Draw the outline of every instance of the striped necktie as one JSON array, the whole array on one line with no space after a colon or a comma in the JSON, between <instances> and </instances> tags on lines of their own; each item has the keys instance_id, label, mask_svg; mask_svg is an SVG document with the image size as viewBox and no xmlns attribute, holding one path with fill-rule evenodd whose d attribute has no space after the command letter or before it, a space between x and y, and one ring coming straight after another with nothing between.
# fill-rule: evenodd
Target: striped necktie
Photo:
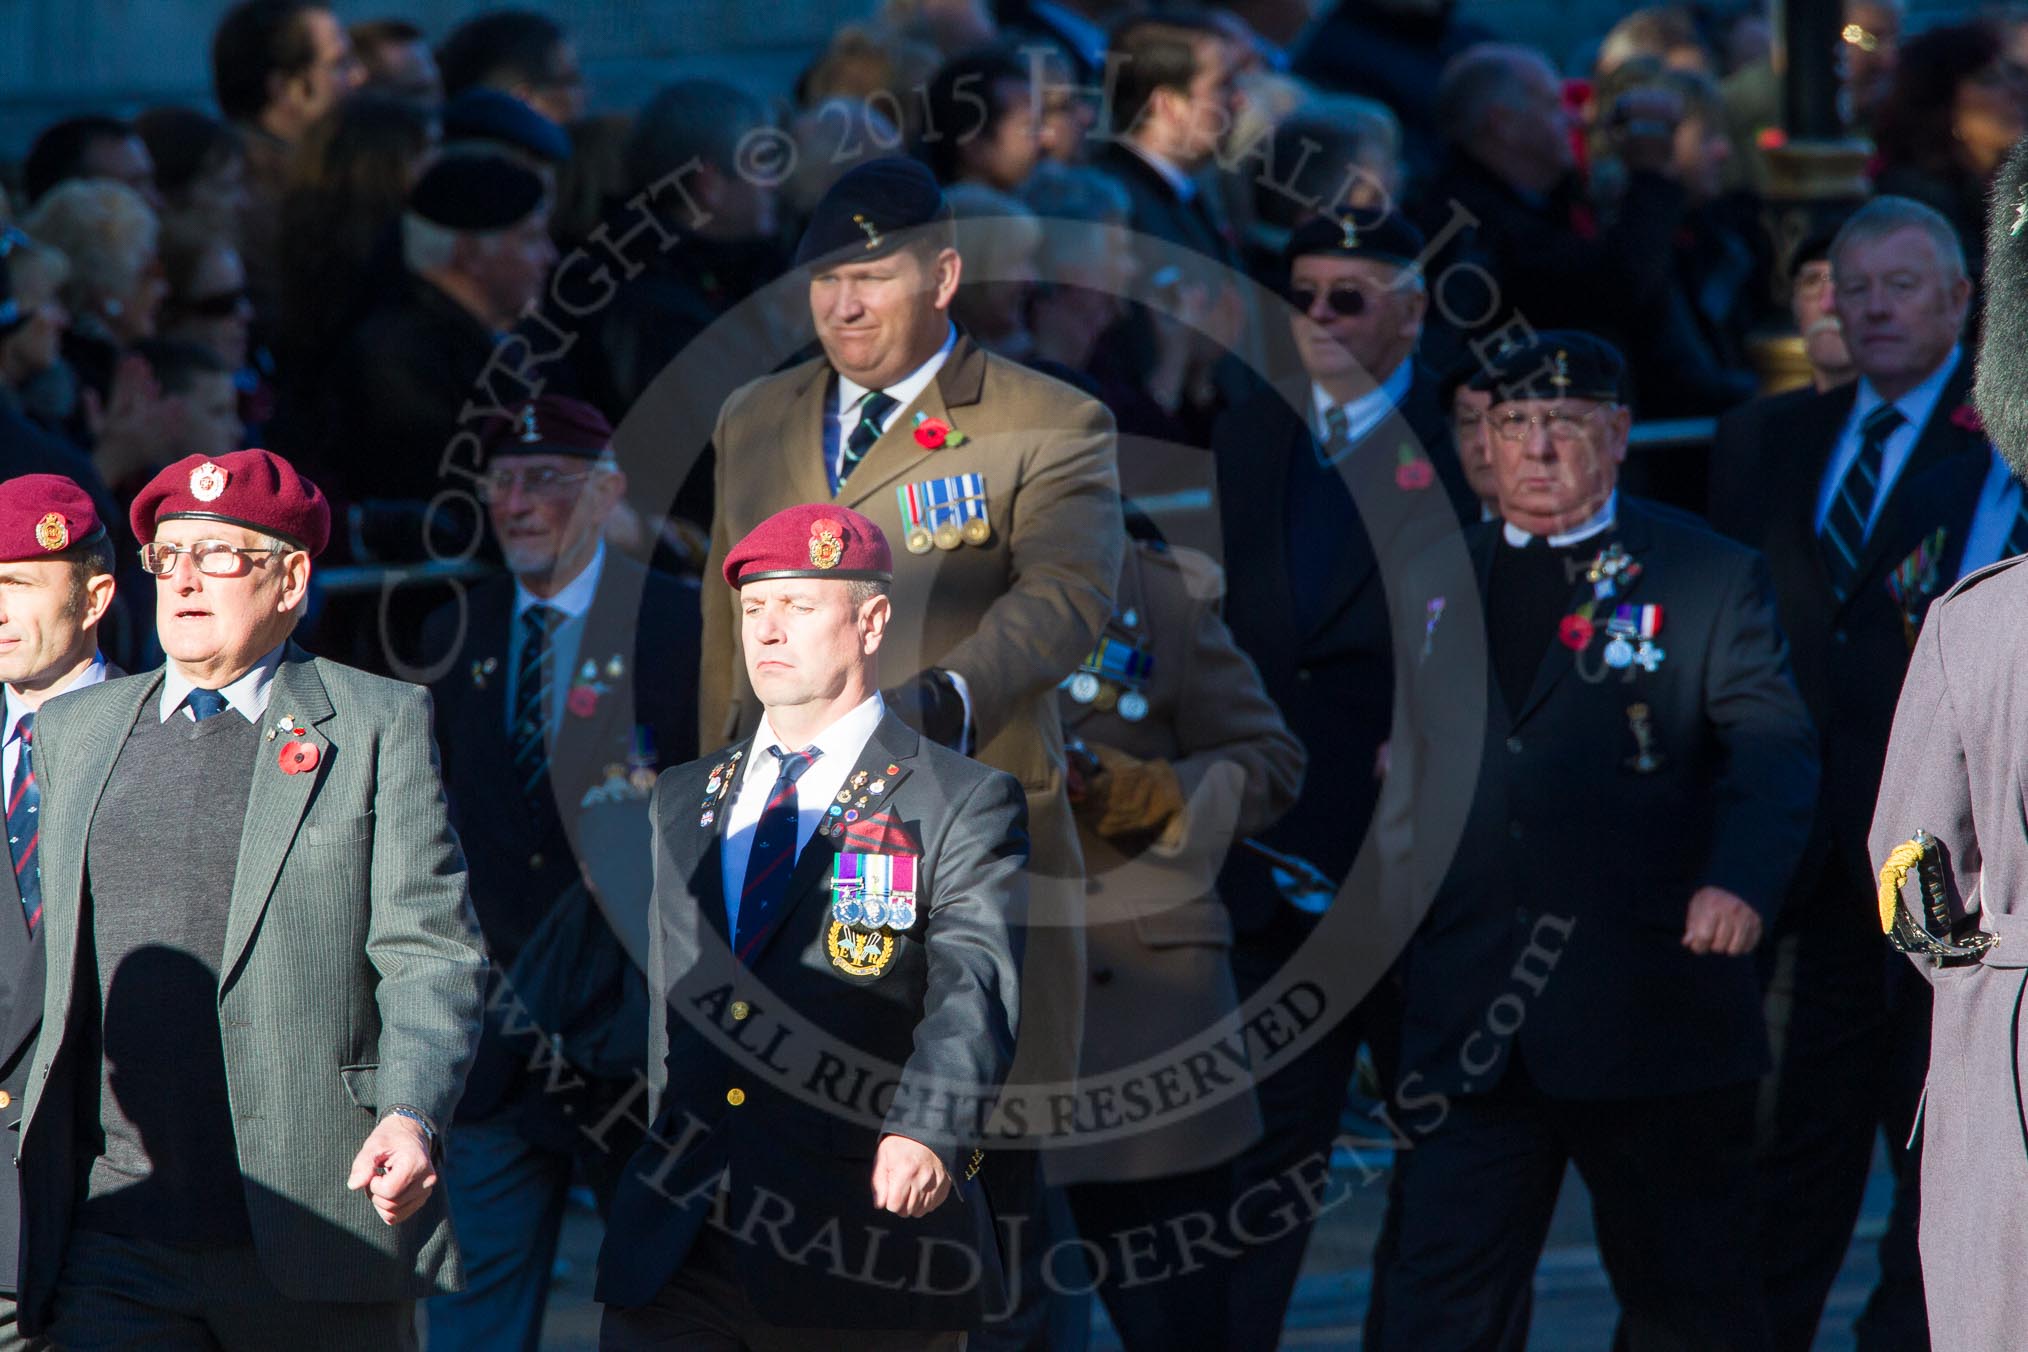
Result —
<instances>
[{"instance_id":1,"label":"striped necktie","mask_svg":"<svg viewBox=\"0 0 2028 1352\"><path fill-rule=\"evenodd\" d=\"M39 873L39 791L33 766L32 752L34 712L22 714L16 727L20 745L17 763L7 799L6 820L15 877L28 929L32 935L39 921L42 909Z\"/></svg>"},{"instance_id":2,"label":"striped necktie","mask_svg":"<svg viewBox=\"0 0 2028 1352\"><path fill-rule=\"evenodd\" d=\"M847 438L834 490L843 485L882 433L887 416L899 405L897 400L881 391L871 391L859 403L859 417Z\"/></svg>"},{"instance_id":3,"label":"striped necktie","mask_svg":"<svg viewBox=\"0 0 2028 1352\"><path fill-rule=\"evenodd\" d=\"M1863 419L1859 454L1843 476L1819 535L1834 594L1841 603L1858 582L1859 566L1874 509L1879 497L1886 439L1906 421L1894 404L1881 404Z\"/></svg>"},{"instance_id":4,"label":"striped necktie","mask_svg":"<svg viewBox=\"0 0 2028 1352\"><path fill-rule=\"evenodd\" d=\"M744 962L773 922L783 900L796 856L799 807L796 783L822 753L814 747L798 752L785 752L777 746L769 749L779 762L779 774L753 835L751 849L741 889L734 952Z\"/></svg>"},{"instance_id":5,"label":"striped necktie","mask_svg":"<svg viewBox=\"0 0 2028 1352\"><path fill-rule=\"evenodd\" d=\"M564 616L556 607L538 604L529 606L521 615L523 634L515 687L515 714L512 725L513 763L523 795L532 803L538 802L548 767L546 731L551 698L549 655L552 639Z\"/></svg>"}]
</instances>

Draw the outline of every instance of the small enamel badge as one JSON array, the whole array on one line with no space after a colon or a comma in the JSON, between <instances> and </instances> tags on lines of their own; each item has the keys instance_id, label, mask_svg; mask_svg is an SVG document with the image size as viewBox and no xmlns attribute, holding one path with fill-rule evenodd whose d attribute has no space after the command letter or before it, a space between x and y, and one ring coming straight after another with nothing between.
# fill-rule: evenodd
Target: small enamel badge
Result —
<instances>
[{"instance_id":1,"label":"small enamel badge","mask_svg":"<svg viewBox=\"0 0 2028 1352\"><path fill-rule=\"evenodd\" d=\"M190 493L200 501L211 502L220 497L229 481L229 472L208 460L191 471L188 483Z\"/></svg>"}]
</instances>

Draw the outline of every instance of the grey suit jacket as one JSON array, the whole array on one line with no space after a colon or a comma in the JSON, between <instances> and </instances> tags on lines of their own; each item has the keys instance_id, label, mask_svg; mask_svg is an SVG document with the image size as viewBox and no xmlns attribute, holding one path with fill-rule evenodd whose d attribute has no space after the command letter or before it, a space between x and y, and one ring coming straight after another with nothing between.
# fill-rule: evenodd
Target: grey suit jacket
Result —
<instances>
[{"instance_id":1,"label":"grey suit jacket","mask_svg":"<svg viewBox=\"0 0 2028 1352\"><path fill-rule=\"evenodd\" d=\"M325 1301L383 1301L419 1297L462 1281L441 1190L402 1226L382 1224L365 1194L345 1188L352 1160L386 1106L403 1103L447 1124L459 1095L478 1034L484 956L470 904L463 854L447 819L426 691L313 658L291 644L272 684L268 722L292 716L321 754L314 771L286 775L276 761L282 740L262 737L246 814L220 971L219 1014L232 1119L253 1237L268 1276L286 1296ZM46 1315L66 1243L74 1199L96 1146L96 1121L80 1121L79 1096L96 1093L95 999L84 854L91 821L125 739L138 718L155 716L161 670L83 690L51 704L36 727L42 806L43 935L48 966L41 1035L29 1084L20 1151L23 1185L22 1324L32 1332Z\"/></svg>"},{"instance_id":2,"label":"grey suit jacket","mask_svg":"<svg viewBox=\"0 0 2028 1352\"><path fill-rule=\"evenodd\" d=\"M1920 1243L1933 1344L1937 1348L2015 1347L2028 1320L2028 1288L2012 1238L2028 1228L2028 1142L2023 1139L2023 1069L2028 1063L2021 1013L2028 991L2028 703L2028 568L2015 558L1970 575L1931 607L1919 635L1897 710L1869 841L1872 867L1879 870L1894 847L1924 830L1940 844L1952 918L1973 918L2000 941L1974 963L1948 966L1914 959L1932 985L1931 1050L1919 1127L1922 1135ZM1913 870L1896 899L1920 922L1924 908ZM1852 905L1870 909L1874 898L1855 895Z\"/></svg>"}]
</instances>

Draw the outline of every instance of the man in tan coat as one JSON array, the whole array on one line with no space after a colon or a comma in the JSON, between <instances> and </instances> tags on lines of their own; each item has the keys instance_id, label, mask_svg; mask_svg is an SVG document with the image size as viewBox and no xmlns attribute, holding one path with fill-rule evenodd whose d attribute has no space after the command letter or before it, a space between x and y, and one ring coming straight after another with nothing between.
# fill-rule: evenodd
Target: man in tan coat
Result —
<instances>
[{"instance_id":1,"label":"man in tan coat","mask_svg":"<svg viewBox=\"0 0 2028 1352\"><path fill-rule=\"evenodd\" d=\"M795 259L808 272L812 318L824 355L735 391L719 416L712 558L705 574L700 744L717 745L752 732L762 714L741 667L736 596L718 580L724 550L775 511L798 502L831 500L869 515L897 541L890 651L888 704L921 731L1019 779L1028 797L1033 873L1023 978L1037 996L1024 1023L1008 1097L1073 1075L1081 1030L1083 866L1065 794L1063 741L1053 691L1090 651L1110 611L1123 548L1112 416L1075 389L985 352L954 328L947 313L961 273L947 207L933 178L914 161L882 159L854 168L821 201ZM1034 1130L1047 1119L1037 1107L1008 1128Z\"/></svg>"}]
</instances>

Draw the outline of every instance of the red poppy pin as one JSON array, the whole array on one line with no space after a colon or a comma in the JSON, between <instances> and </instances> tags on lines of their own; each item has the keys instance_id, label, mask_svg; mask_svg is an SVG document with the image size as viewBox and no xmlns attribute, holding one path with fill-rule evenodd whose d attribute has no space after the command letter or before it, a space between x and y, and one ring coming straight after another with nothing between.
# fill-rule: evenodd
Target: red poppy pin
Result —
<instances>
[{"instance_id":1,"label":"red poppy pin","mask_svg":"<svg viewBox=\"0 0 2028 1352\"><path fill-rule=\"evenodd\" d=\"M929 451L963 444L967 437L944 419L932 417L920 411L916 414L913 434L917 444Z\"/></svg>"},{"instance_id":2,"label":"red poppy pin","mask_svg":"<svg viewBox=\"0 0 2028 1352\"><path fill-rule=\"evenodd\" d=\"M1405 491L1421 491L1429 488L1434 481L1434 469L1430 460L1417 454L1412 447L1404 444L1398 448L1398 461L1394 476L1394 481L1398 489Z\"/></svg>"},{"instance_id":3,"label":"red poppy pin","mask_svg":"<svg viewBox=\"0 0 2028 1352\"><path fill-rule=\"evenodd\" d=\"M594 685L580 682L572 687L566 696L566 707L569 713L576 717L587 718L594 715L598 707L599 693Z\"/></svg>"},{"instance_id":4,"label":"red poppy pin","mask_svg":"<svg viewBox=\"0 0 2028 1352\"><path fill-rule=\"evenodd\" d=\"M1970 403L1964 403L1955 408L1949 418L1954 426L1970 432L1979 433L1984 431L1983 421L1977 409Z\"/></svg>"},{"instance_id":5,"label":"red poppy pin","mask_svg":"<svg viewBox=\"0 0 2028 1352\"><path fill-rule=\"evenodd\" d=\"M1558 638L1562 644L1574 651L1583 651L1593 639L1595 626L1587 616L1580 614L1571 614L1564 616L1559 625Z\"/></svg>"},{"instance_id":6,"label":"red poppy pin","mask_svg":"<svg viewBox=\"0 0 2028 1352\"><path fill-rule=\"evenodd\" d=\"M319 763L320 755L315 743L291 739L280 748L278 762L283 772L292 775L314 770Z\"/></svg>"}]
</instances>

